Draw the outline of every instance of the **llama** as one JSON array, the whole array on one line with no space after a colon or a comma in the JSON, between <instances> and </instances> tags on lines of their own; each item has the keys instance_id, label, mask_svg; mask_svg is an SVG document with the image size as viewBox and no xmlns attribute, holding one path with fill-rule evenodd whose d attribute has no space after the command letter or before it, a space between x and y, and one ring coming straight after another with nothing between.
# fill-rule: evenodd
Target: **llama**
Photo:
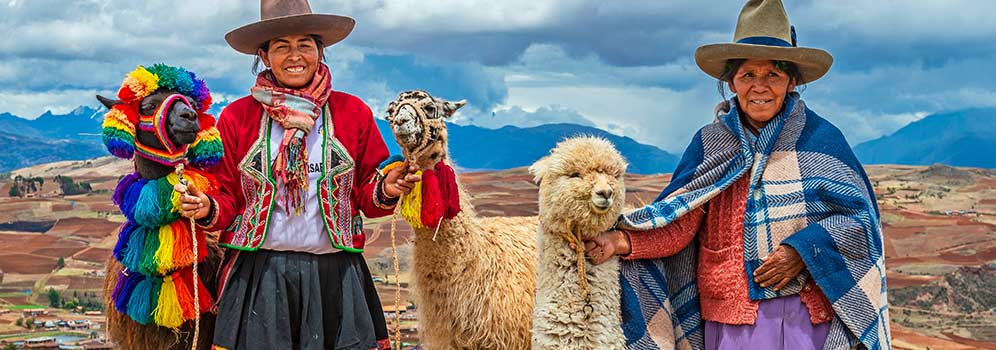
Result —
<instances>
[{"instance_id":1,"label":"llama","mask_svg":"<svg viewBox=\"0 0 996 350\"><path fill-rule=\"evenodd\" d=\"M191 236L189 220L178 216L179 195L172 189L178 182L189 181L210 192L217 185L212 176L200 170L214 166L222 155L222 146L211 115L206 114L211 102L210 94L203 81L184 69L158 64L146 68L140 66L126 77L117 95L118 100L96 96L108 109L103 125L103 140L110 153L121 158L134 159L136 172L122 177L112 197L128 220L120 229L113 256L108 259L104 290L109 338L124 349L142 349L190 348L194 338L198 338L197 349L210 349L214 318L210 312L216 281L214 277L223 255L215 237L196 229L196 240ZM193 334L193 319L199 316L194 305L195 277L201 318L199 334ZM174 165L190 164L181 174L174 174ZM193 269L195 248L199 266L196 279Z\"/></svg>"},{"instance_id":2,"label":"llama","mask_svg":"<svg viewBox=\"0 0 996 350\"><path fill-rule=\"evenodd\" d=\"M414 252L415 301L419 308L421 341L430 349L530 349L532 340L531 333L536 285L537 259L536 244L540 221L539 217L478 217L465 193L461 191L454 177L446 175L450 166L447 147L448 135L444 121L466 102L449 102L437 99L422 90L400 93L398 99L389 104L387 112L392 131L407 161L423 171L422 185L428 188L443 188L438 193L460 197L436 199L435 207L447 207L443 216L426 217L431 210L413 211L408 208L409 196L401 201L401 212L415 229ZM584 207L582 211L565 215L572 216L595 209ZM427 195L422 197L423 204L433 202ZM457 210L450 210L450 203L459 202ZM609 197L621 196L624 191L619 191ZM621 167L609 168L614 171Z\"/></svg>"},{"instance_id":3,"label":"llama","mask_svg":"<svg viewBox=\"0 0 996 350\"><path fill-rule=\"evenodd\" d=\"M539 186L539 216L540 226L538 244L539 264L537 277L535 309L532 324L532 349L625 349L625 339L621 326L619 272L618 259L614 258L600 265L593 265L585 260L582 241L607 230L615 224L625 201L625 187L623 179L627 165L620 153L605 139L594 137L575 137L560 142L548 155L535 163L530 170Z\"/></svg>"},{"instance_id":4,"label":"llama","mask_svg":"<svg viewBox=\"0 0 996 350\"><path fill-rule=\"evenodd\" d=\"M420 339L430 349L528 349L530 345L530 328L536 269L536 235L538 231L537 217L478 217L466 195L458 189L459 212L447 220L441 220L433 225L412 224L415 229L413 262L414 266L415 302L418 306ZM389 105L387 118L406 159L423 170L438 169L449 162L447 155L447 133L443 118L448 118L466 102L449 102L437 99L422 90L403 93ZM423 177L422 186L431 181L428 177ZM404 208L408 197L399 204Z\"/></svg>"}]
</instances>

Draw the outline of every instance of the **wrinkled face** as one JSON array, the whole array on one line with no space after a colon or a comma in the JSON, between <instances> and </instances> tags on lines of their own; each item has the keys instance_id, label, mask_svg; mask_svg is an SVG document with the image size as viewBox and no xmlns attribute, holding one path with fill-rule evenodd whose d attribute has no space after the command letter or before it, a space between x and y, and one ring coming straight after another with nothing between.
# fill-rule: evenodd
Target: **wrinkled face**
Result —
<instances>
[{"instance_id":1,"label":"wrinkled face","mask_svg":"<svg viewBox=\"0 0 996 350\"><path fill-rule=\"evenodd\" d=\"M167 113L166 123L167 137L177 147L193 143L200 129L198 114L194 108L198 107L189 105L181 99L172 100ZM139 112L143 115L148 116L155 114L165 99L177 93L175 91L162 89L142 99ZM145 145L162 150L166 149L153 132L138 130L136 134L137 141ZM194 99L188 96L186 100L190 103L196 103Z\"/></svg>"},{"instance_id":2,"label":"wrinkled face","mask_svg":"<svg viewBox=\"0 0 996 350\"><path fill-rule=\"evenodd\" d=\"M786 72L776 68L774 61L758 59L749 59L741 65L730 83L730 87L737 96L739 101L739 107L747 116L749 122L755 129L759 129L765 125L782 109L786 95L795 88L795 83Z\"/></svg>"},{"instance_id":3,"label":"wrinkled face","mask_svg":"<svg viewBox=\"0 0 996 350\"><path fill-rule=\"evenodd\" d=\"M387 111L387 118L397 142L402 149L406 159L413 160L418 167L423 170L432 168L447 157L447 132L444 119L452 116L466 101L451 102L435 98L422 90L402 92L397 99L389 104Z\"/></svg>"},{"instance_id":4,"label":"wrinkled face","mask_svg":"<svg viewBox=\"0 0 996 350\"><path fill-rule=\"evenodd\" d=\"M309 84L317 71L321 56L321 50L311 36L305 35L289 35L270 40L268 50L264 51L260 49L258 53L264 64L271 69L277 81L282 85L288 88L295 89L303 88Z\"/></svg>"},{"instance_id":5,"label":"wrinkled face","mask_svg":"<svg viewBox=\"0 0 996 350\"><path fill-rule=\"evenodd\" d=\"M578 137L564 141L551 151L551 155L538 161L530 169L539 182L541 222L545 227L555 227L578 232L582 239L593 237L611 227L616 221L625 201L625 187L623 178L627 164L617 150L607 140L591 137Z\"/></svg>"}]
</instances>

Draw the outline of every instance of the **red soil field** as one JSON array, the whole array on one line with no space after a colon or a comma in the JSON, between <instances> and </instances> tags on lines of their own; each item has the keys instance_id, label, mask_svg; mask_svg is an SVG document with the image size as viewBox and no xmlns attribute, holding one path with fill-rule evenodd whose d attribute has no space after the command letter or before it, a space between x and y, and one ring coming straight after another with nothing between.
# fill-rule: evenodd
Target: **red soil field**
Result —
<instances>
[{"instance_id":1,"label":"red soil field","mask_svg":"<svg viewBox=\"0 0 996 350\"><path fill-rule=\"evenodd\" d=\"M15 253L0 254L0 269L6 273L29 274L39 274L51 272L56 266L57 258L36 255L32 254Z\"/></svg>"}]
</instances>

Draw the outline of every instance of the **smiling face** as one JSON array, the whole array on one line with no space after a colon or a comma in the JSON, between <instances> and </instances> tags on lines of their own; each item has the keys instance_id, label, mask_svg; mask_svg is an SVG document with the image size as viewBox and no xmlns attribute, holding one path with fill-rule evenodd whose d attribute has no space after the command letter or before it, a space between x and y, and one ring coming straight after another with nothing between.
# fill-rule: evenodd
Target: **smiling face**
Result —
<instances>
[{"instance_id":1,"label":"smiling face","mask_svg":"<svg viewBox=\"0 0 996 350\"><path fill-rule=\"evenodd\" d=\"M730 88L738 97L739 107L746 115L749 123L756 129L760 129L779 113L783 106L786 95L795 88L795 80L791 78L789 74L777 68L774 61L758 59L750 59L742 63L730 82Z\"/></svg>"},{"instance_id":2,"label":"smiling face","mask_svg":"<svg viewBox=\"0 0 996 350\"><path fill-rule=\"evenodd\" d=\"M299 89L308 85L314 77L321 59L321 49L312 37L308 35L292 35L280 37L270 40L265 51L261 48L258 53L264 64L271 69L279 84L292 89Z\"/></svg>"}]
</instances>

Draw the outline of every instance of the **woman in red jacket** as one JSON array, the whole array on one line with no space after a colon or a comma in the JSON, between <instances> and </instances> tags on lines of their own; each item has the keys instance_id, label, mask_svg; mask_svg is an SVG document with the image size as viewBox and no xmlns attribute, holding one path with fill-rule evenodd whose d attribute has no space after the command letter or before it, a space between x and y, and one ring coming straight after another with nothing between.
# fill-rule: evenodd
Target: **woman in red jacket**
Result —
<instances>
[{"instance_id":1,"label":"woman in red jacket","mask_svg":"<svg viewBox=\"0 0 996 350\"><path fill-rule=\"evenodd\" d=\"M367 267L361 255L365 239L360 212L369 218L391 214L398 198L421 179L400 167L380 176L377 167L389 154L368 107L358 98L332 89L330 69L323 63L323 48L347 37L355 22L349 17L311 13L307 1L262 1L262 20L227 33L226 40L236 51L257 56L267 69L259 73L250 94L228 105L220 115L218 126L226 152L215 171L222 188L217 196L207 196L192 186L182 198L183 215L194 218L209 231L221 231L220 245L230 248L222 271L214 343L222 349L364 349L389 347L384 316Z\"/></svg>"}]
</instances>

